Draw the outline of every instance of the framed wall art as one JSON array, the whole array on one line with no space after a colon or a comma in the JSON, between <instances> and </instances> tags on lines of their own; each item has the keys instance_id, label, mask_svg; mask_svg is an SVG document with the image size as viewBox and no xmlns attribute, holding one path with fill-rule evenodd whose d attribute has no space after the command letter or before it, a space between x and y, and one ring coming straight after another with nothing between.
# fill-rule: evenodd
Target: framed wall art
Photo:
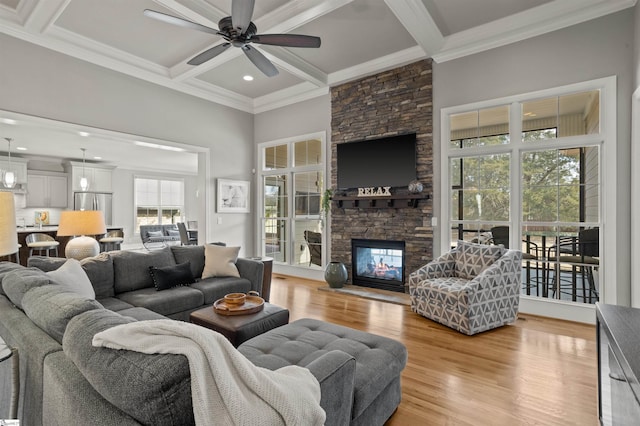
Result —
<instances>
[{"instance_id":1,"label":"framed wall art","mask_svg":"<svg viewBox=\"0 0 640 426\"><path fill-rule=\"evenodd\" d=\"M250 213L250 208L249 204L250 198L250 182L241 180L217 179L217 213Z\"/></svg>"}]
</instances>

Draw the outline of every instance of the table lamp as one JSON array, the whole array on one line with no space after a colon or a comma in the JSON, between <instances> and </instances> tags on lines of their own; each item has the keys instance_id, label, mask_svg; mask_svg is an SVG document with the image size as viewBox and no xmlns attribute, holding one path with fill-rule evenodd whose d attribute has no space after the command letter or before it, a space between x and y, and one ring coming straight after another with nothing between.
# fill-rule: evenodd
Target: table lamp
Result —
<instances>
[{"instance_id":1,"label":"table lamp","mask_svg":"<svg viewBox=\"0 0 640 426\"><path fill-rule=\"evenodd\" d=\"M0 192L0 256L5 256L14 254L18 252L19 248L17 236L17 232L15 208L14 197L13 193L4 191L5 192Z\"/></svg>"},{"instance_id":2,"label":"table lamp","mask_svg":"<svg viewBox=\"0 0 640 426\"><path fill-rule=\"evenodd\" d=\"M89 236L106 234L106 227L104 217L102 211L90 210L82 211L63 211L61 212L57 236L75 236L66 244L65 255L68 258L74 258L80 260L87 257L95 256L99 254L99 245L98 240Z\"/></svg>"}]
</instances>

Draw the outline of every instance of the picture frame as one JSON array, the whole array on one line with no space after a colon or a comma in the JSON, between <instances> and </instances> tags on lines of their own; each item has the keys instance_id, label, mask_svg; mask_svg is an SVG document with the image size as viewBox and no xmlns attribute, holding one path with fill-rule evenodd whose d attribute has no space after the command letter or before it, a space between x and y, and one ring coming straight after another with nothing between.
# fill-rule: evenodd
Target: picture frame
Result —
<instances>
[{"instance_id":1,"label":"picture frame","mask_svg":"<svg viewBox=\"0 0 640 426\"><path fill-rule=\"evenodd\" d=\"M250 182L241 180L217 179L217 213L250 213Z\"/></svg>"}]
</instances>

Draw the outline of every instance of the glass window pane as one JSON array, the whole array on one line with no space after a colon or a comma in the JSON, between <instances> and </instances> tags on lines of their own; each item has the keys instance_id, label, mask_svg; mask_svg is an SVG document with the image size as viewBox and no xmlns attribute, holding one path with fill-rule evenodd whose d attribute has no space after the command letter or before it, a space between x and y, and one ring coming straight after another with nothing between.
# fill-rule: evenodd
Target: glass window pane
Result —
<instances>
[{"instance_id":1,"label":"glass window pane","mask_svg":"<svg viewBox=\"0 0 640 426\"><path fill-rule=\"evenodd\" d=\"M264 195L265 199L264 206L264 218L279 217L286 217L288 214L287 179L287 175L277 175L275 176L266 176L264 179Z\"/></svg>"},{"instance_id":2,"label":"glass window pane","mask_svg":"<svg viewBox=\"0 0 640 426\"><path fill-rule=\"evenodd\" d=\"M295 213L297 215L320 215L320 193L322 177L320 172L304 172L302 173L294 173Z\"/></svg>"},{"instance_id":3,"label":"glass window pane","mask_svg":"<svg viewBox=\"0 0 640 426\"><path fill-rule=\"evenodd\" d=\"M317 219L307 219L303 220L294 220L294 239L295 255L293 260L294 264L312 267L314 269L322 269L322 245L318 244L314 241L309 242L304 239L305 231L310 231L316 233L322 234L321 220Z\"/></svg>"},{"instance_id":4,"label":"glass window pane","mask_svg":"<svg viewBox=\"0 0 640 426\"><path fill-rule=\"evenodd\" d=\"M600 115L599 104L600 90L595 90L532 101L523 103L522 114L523 140L526 142L579 135L596 134L600 132Z\"/></svg>"},{"instance_id":5,"label":"glass window pane","mask_svg":"<svg viewBox=\"0 0 640 426\"><path fill-rule=\"evenodd\" d=\"M265 164L264 165L264 170L272 170L286 168L288 164L287 144L265 148L264 153Z\"/></svg>"},{"instance_id":6,"label":"glass window pane","mask_svg":"<svg viewBox=\"0 0 640 426\"><path fill-rule=\"evenodd\" d=\"M293 146L294 148L294 166L302 166L320 164L322 163L321 152L321 141L317 139L295 142Z\"/></svg>"},{"instance_id":7,"label":"glass window pane","mask_svg":"<svg viewBox=\"0 0 640 426\"><path fill-rule=\"evenodd\" d=\"M263 239L264 252L267 257L272 257L277 261L284 262L286 259L287 237L286 239L287 219L275 219L265 218L263 222L264 231L265 233Z\"/></svg>"},{"instance_id":8,"label":"glass window pane","mask_svg":"<svg viewBox=\"0 0 640 426\"><path fill-rule=\"evenodd\" d=\"M493 107L450 116L450 144L451 148L466 148L480 146L501 145L509 143L509 105Z\"/></svg>"}]
</instances>

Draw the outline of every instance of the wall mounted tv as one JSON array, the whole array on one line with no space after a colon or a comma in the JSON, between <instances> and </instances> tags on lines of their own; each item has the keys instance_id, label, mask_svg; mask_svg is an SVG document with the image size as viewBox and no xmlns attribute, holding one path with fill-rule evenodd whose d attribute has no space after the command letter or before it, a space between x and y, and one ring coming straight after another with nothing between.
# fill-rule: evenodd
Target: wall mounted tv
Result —
<instances>
[{"instance_id":1,"label":"wall mounted tv","mask_svg":"<svg viewBox=\"0 0 640 426\"><path fill-rule=\"evenodd\" d=\"M337 189L348 189L366 187L407 187L409 182L416 179L416 133L404 135L337 144Z\"/></svg>"}]
</instances>

